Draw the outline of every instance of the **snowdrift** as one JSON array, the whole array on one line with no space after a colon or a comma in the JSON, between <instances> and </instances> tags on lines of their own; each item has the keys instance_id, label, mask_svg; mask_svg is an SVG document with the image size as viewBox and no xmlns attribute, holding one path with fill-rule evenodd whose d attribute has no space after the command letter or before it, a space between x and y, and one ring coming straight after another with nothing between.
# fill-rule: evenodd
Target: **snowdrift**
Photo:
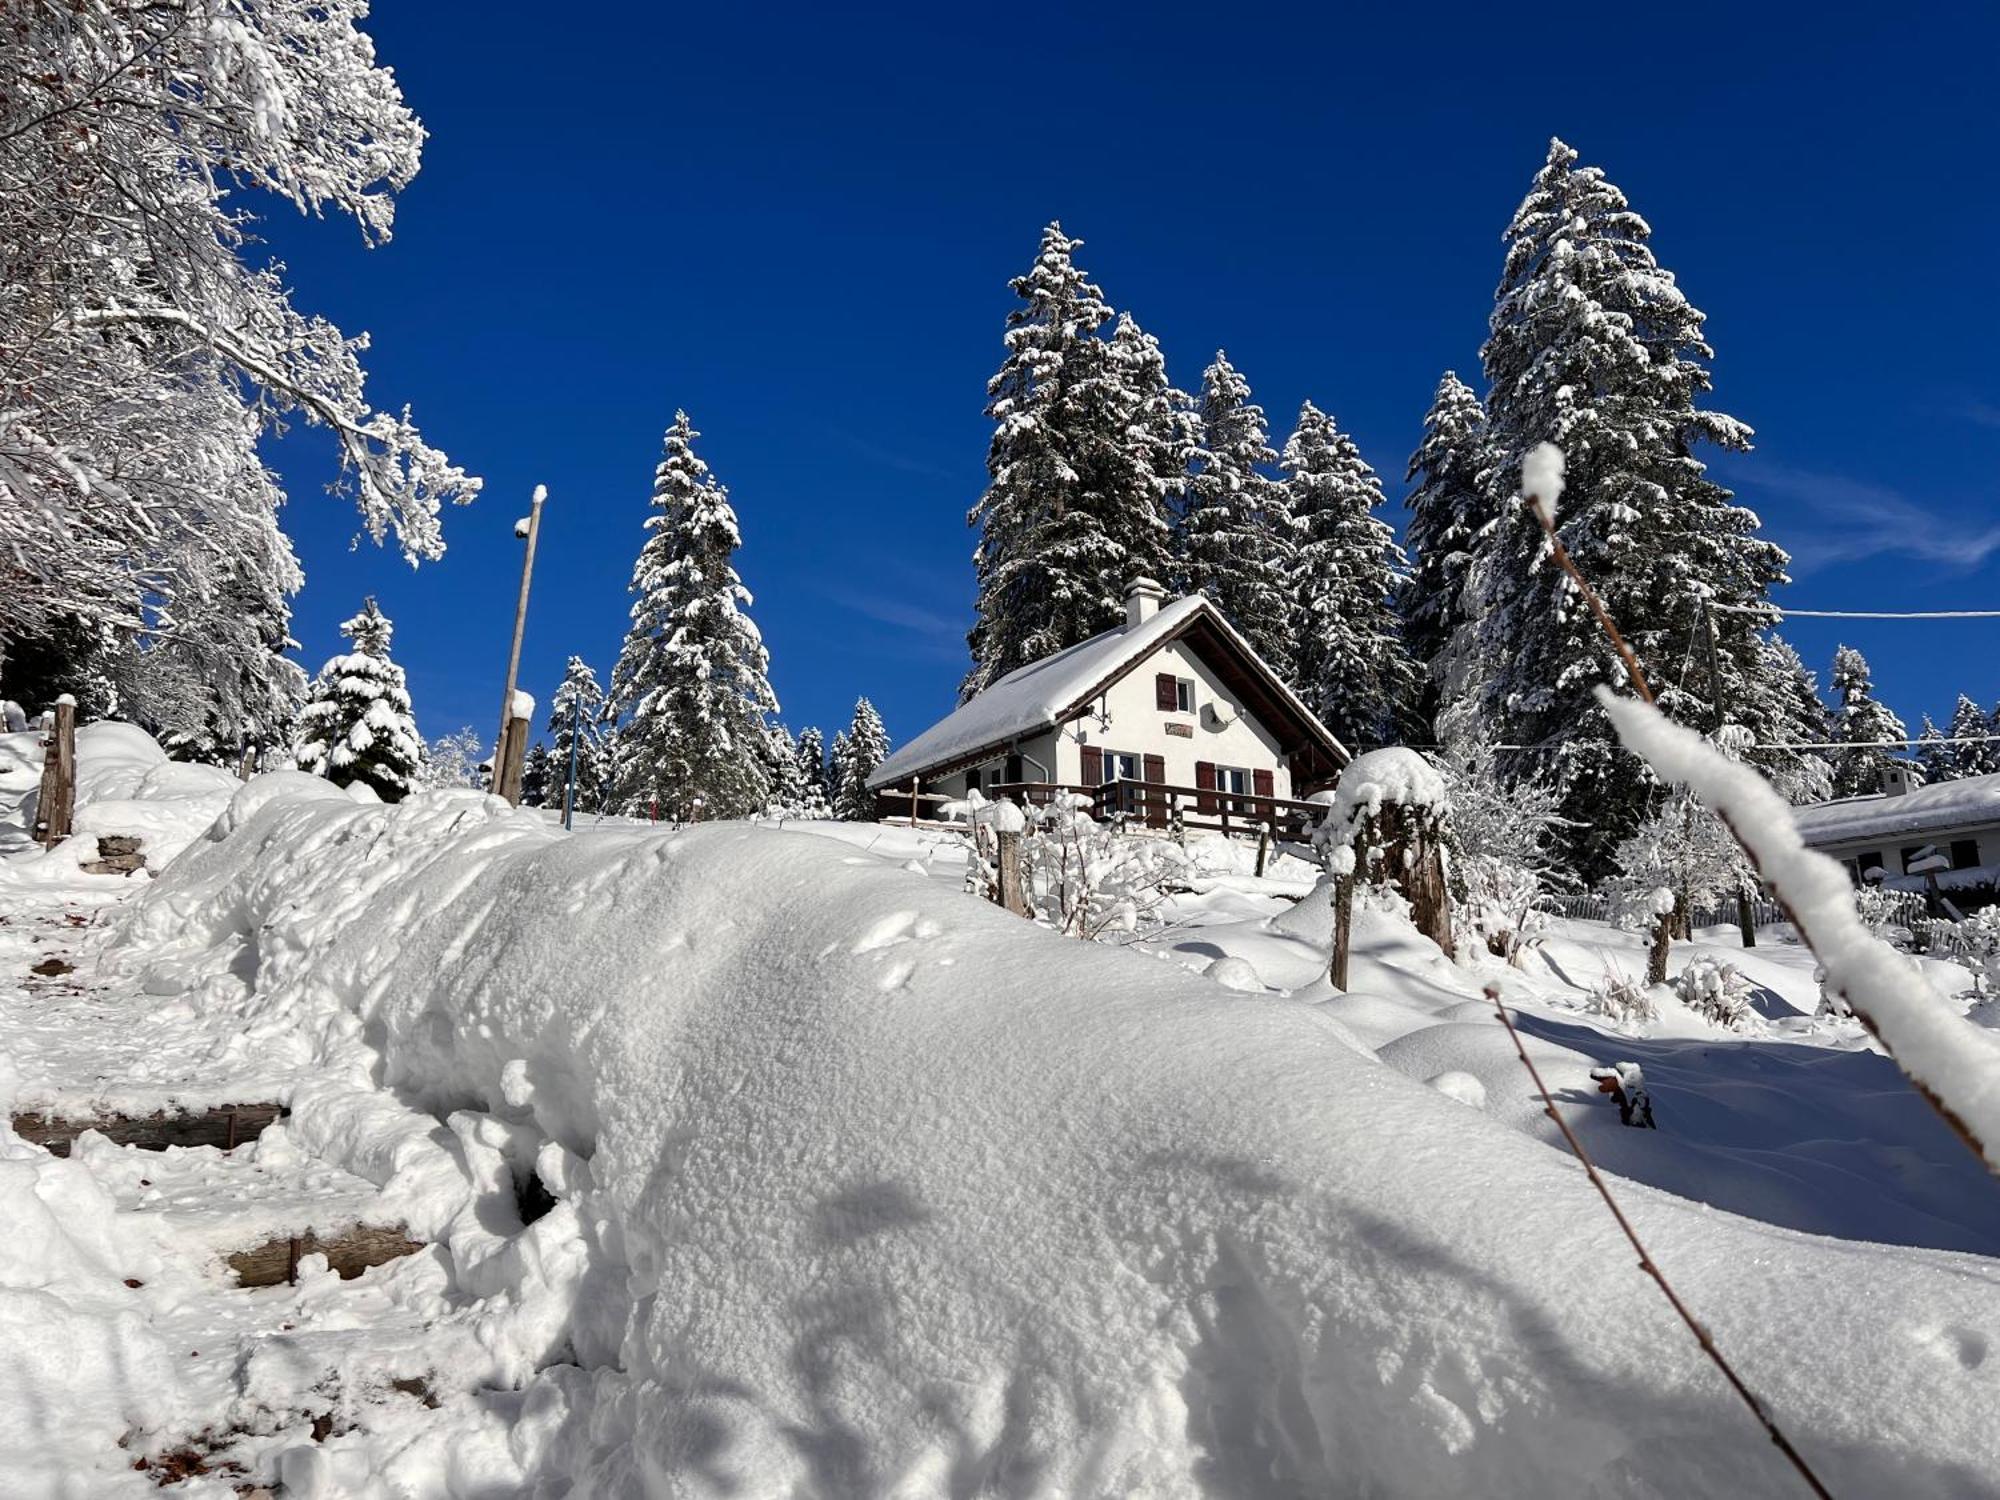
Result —
<instances>
[{"instance_id":1,"label":"snowdrift","mask_svg":"<svg viewBox=\"0 0 2000 1500\"><path fill-rule=\"evenodd\" d=\"M1319 1007L1237 994L1141 954L1064 940L835 841L743 825L568 837L476 794L422 794L392 809L323 799L260 778L122 917L130 960L230 1025L309 1038L329 1084L293 1094L293 1136L377 1182L423 1177L438 1117L458 1110L455 1147L541 1176L559 1207L536 1224L435 1215L472 1289L535 1287L546 1339L519 1341L514 1379L526 1389L511 1445L540 1493L618 1495L1792 1495L1796 1482L1659 1300L1570 1160L1377 1060ZM2000 1271L1977 1257L1819 1240L1624 1185L1627 1208L1689 1301L1839 1494L1999 1495ZM431 1115L421 1137L389 1103L382 1091Z\"/></svg>"}]
</instances>

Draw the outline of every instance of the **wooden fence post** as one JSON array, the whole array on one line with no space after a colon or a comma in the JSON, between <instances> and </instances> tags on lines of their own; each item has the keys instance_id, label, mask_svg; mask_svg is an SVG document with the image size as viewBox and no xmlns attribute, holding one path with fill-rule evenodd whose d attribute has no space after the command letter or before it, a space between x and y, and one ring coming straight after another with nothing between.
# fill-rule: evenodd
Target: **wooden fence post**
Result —
<instances>
[{"instance_id":1,"label":"wooden fence post","mask_svg":"<svg viewBox=\"0 0 2000 1500\"><path fill-rule=\"evenodd\" d=\"M58 699L48 719L48 737L44 740L45 754L33 836L46 846L52 846L73 833L76 777L75 721L76 705L74 698L66 694Z\"/></svg>"},{"instance_id":2,"label":"wooden fence post","mask_svg":"<svg viewBox=\"0 0 2000 1500\"><path fill-rule=\"evenodd\" d=\"M1739 887L1736 894L1738 921L1743 947L1747 949L1756 947L1756 924L1751 897L1747 891Z\"/></svg>"},{"instance_id":3,"label":"wooden fence post","mask_svg":"<svg viewBox=\"0 0 2000 1500\"><path fill-rule=\"evenodd\" d=\"M1334 919L1332 949L1329 970L1329 981L1333 987L1344 992L1348 988L1353 890L1354 881L1352 875L1340 875L1335 878L1333 892L1333 913Z\"/></svg>"},{"instance_id":4,"label":"wooden fence post","mask_svg":"<svg viewBox=\"0 0 2000 1500\"><path fill-rule=\"evenodd\" d=\"M1257 846L1255 866L1255 877L1261 879L1265 875L1273 838L1272 824L1267 819L1260 831Z\"/></svg>"},{"instance_id":5,"label":"wooden fence post","mask_svg":"<svg viewBox=\"0 0 2000 1500\"><path fill-rule=\"evenodd\" d=\"M1021 863L1021 832L1002 829L996 832L997 856L997 876L994 900L1008 911L1023 917L1030 915L1024 887Z\"/></svg>"},{"instance_id":6,"label":"wooden fence post","mask_svg":"<svg viewBox=\"0 0 2000 1500\"><path fill-rule=\"evenodd\" d=\"M1674 906L1656 915L1647 972L1647 985L1663 984L1666 980L1671 947L1676 919Z\"/></svg>"}]
</instances>

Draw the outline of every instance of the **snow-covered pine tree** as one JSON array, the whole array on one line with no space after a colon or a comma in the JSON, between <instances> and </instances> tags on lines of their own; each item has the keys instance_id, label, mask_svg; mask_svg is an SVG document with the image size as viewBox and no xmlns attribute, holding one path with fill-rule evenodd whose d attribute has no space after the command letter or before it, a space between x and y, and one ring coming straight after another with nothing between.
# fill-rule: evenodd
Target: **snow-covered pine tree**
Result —
<instances>
[{"instance_id":1,"label":"snow-covered pine tree","mask_svg":"<svg viewBox=\"0 0 2000 1500\"><path fill-rule=\"evenodd\" d=\"M835 816L847 821L873 821L876 816L876 797L867 787L867 779L888 755L890 747L885 727L878 713L865 696L857 701L849 728L836 739L835 759L839 772L839 782L835 789Z\"/></svg>"},{"instance_id":2,"label":"snow-covered pine tree","mask_svg":"<svg viewBox=\"0 0 2000 1500\"><path fill-rule=\"evenodd\" d=\"M572 810L597 810L601 807L608 762L603 734L606 698L592 668L580 657L572 655L567 662L564 677L552 697L546 728L551 737L552 774L551 805L561 806L568 791L572 762L576 768Z\"/></svg>"},{"instance_id":3,"label":"snow-covered pine tree","mask_svg":"<svg viewBox=\"0 0 2000 1500\"><path fill-rule=\"evenodd\" d=\"M1847 797L1881 791L1884 771L1902 753L1895 743L1907 734L1902 721L1885 705L1873 698L1871 672L1861 652L1841 644L1835 651L1829 685L1836 698L1829 737L1846 747L1834 753L1832 796Z\"/></svg>"},{"instance_id":4,"label":"snow-covered pine tree","mask_svg":"<svg viewBox=\"0 0 2000 1500\"><path fill-rule=\"evenodd\" d=\"M1782 748L1825 744L1831 737L1828 716L1814 676L1787 642L1768 632L1755 639L1761 662L1760 670L1743 678L1747 690L1740 701L1726 706L1730 721L1746 730L1749 743L1738 758L1755 764L1778 792L1794 805L1825 801L1832 796L1832 768L1829 753L1818 749Z\"/></svg>"},{"instance_id":5,"label":"snow-covered pine tree","mask_svg":"<svg viewBox=\"0 0 2000 1500\"><path fill-rule=\"evenodd\" d=\"M1277 673L1289 681L1294 678L1293 613L1287 583L1296 569L1296 538L1285 489L1265 472L1278 458L1268 444L1266 418L1244 378L1220 350L1204 374L1199 407L1199 442L1188 487L1182 531L1183 566L1188 587L1205 593Z\"/></svg>"},{"instance_id":6,"label":"snow-covered pine tree","mask_svg":"<svg viewBox=\"0 0 2000 1500\"><path fill-rule=\"evenodd\" d=\"M800 769L796 743L787 726L775 721L768 725L764 745L769 790L765 811L775 816L789 818L801 816L807 793L806 783Z\"/></svg>"},{"instance_id":7,"label":"snow-covered pine tree","mask_svg":"<svg viewBox=\"0 0 2000 1500\"><path fill-rule=\"evenodd\" d=\"M386 802L400 801L419 781L425 750L414 720L403 670L389 655L394 626L370 596L360 612L340 627L354 649L329 659L316 678L311 698L300 716L300 737L294 752L298 767L342 785L365 782Z\"/></svg>"},{"instance_id":8,"label":"snow-covered pine tree","mask_svg":"<svg viewBox=\"0 0 2000 1500\"><path fill-rule=\"evenodd\" d=\"M828 789L832 817L846 820L844 789L849 783L849 767L852 757L849 736L847 730L837 730L829 752L828 767Z\"/></svg>"},{"instance_id":9,"label":"snow-covered pine tree","mask_svg":"<svg viewBox=\"0 0 2000 1500\"><path fill-rule=\"evenodd\" d=\"M646 538L634 566L630 628L613 674L610 708L621 717L615 796L626 811L708 819L742 817L764 806L768 793L763 752L766 718L778 708L766 677L768 655L745 609L752 603L731 562L741 541L737 518L724 489L693 449L696 433L684 412L677 412L657 468Z\"/></svg>"},{"instance_id":10,"label":"snow-covered pine tree","mask_svg":"<svg viewBox=\"0 0 2000 1500\"><path fill-rule=\"evenodd\" d=\"M1309 704L1339 739L1355 752L1399 741L1414 699L1417 678L1402 642L1392 603L1394 568L1402 559L1391 529L1375 512L1385 503L1380 479L1332 418L1307 400L1281 456L1288 511L1295 519L1298 539L1291 578L1295 682Z\"/></svg>"},{"instance_id":11,"label":"snow-covered pine tree","mask_svg":"<svg viewBox=\"0 0 2000 1500\"><path fill-rule=\"evenodd\" d=\"M1442 377L1424 421L1423 439L1409 461L1405 479L1415 483L1405 502L1410 514L1405 537L1412 561L1411 576L1398 595L1406 648L1418 672L1420 684L1414 717L1424 729L1435 734L1449 643L1467 620L1464 597L1466 576L1477 538L1494 518L1480 483L1486 414L1476 394L1451 371Z\"/></svg>"},{"instance_id":12,"label":"snow-covered pine tree","mask_svg":"<svg viewBox=\"0 0 2000 1500\"><path fill-rule=\"evenodd\" d=\"M809 726L798 735L794 750L802 796L799 816L812 819L827 819L833 816L826 755L822 733L816 726Z\"/></svg>"},{"instance_id":13,"label":"snow-covered pine tree","mask_svg":"<svg viewBox=\"0 0 2000 1500\"><path fill-rule=\"evenodd\" d=\"M552 798L559 802L561 791L561 781L548 748L539 742L529 747L523 758L521 790L521 805L538 808L550 805Z\"/></svg>"},{"instance_id":14,"label":"snow-covered pine tree","mask_svg":"<svg viewBox=\"0 0 2000 1500\"><path fill-rule=\"evenodd\" d=\"M1926 785L1932 785L1956 778L1959 773L1957 767L1956 747L1946 741L1945 737L1928 715L1923 714L1915 752L1915 757L1920 768Z\"/></svg>"},{"instance_id":15,"label":"snow-covered pine tree","mask_svg":"<svg viewBox=\"0 0 2000 1500\"><path fill-rule=\"evenodd\" d=\"M1747 449L1752 434L1742 423L1696 404L1711 388L1703 318L1653 257L1650 228L1598 168L1579 168L1575 151L1556 140L1507 232L1505 264L1482 360L1488 381L1485 499L1498 520L1474 570L1482 595L1469 609L1479 698L1474 733L1537 748L1525 756L1553 770L1572 823L1571 854L1586 875L1604 871L1616 846L1636 829L1650 794L1650 777L1619 745L1593 695L1596 684L1625 678L1617 654L1552 558L1540 528L1516 501L1521 460L1538 442L1553 441L1567 456L1567 482L1558 524L1565 545L1651 672L1665 712L1700 729L1715 730L1723 713L1767 715L1793 685L1771 679L1761 636L1776 620L1767 593L1784 578L1785 554L1758 536L1759 521L1708 476L1693 448ZM1698 649L1703 599L1715 606L1718 680L1708 681Z\"/></svg>"},{"instance_id":16,"label":"snow-covered pine tree","mask_svg":"<svg viewBox=\"0 0 2000 1500\"><path fill-rule=\"evenodd\" d=\"M2000 769L2000 748L1986 738L1992 731L1991 721L1977 703L1967 695L1960 694L1947 733L1957 743L1951 746L1955 775L1962 777L1990 774Z\"/></svg>"},{"instance_id":17,"label":"snow-covered pine tree","mask_svg":"<svg viewBox=\"0 0 2000 1500\"><path fill-rule=\"evenodd\" d=\"M1125 549L1106 529L1102 486L1108 454L1121 446L1124 406L1116 371L1098 331L1111 316L1099 290L1073 261L1080 242L1050 223L1032 269L1009 284L1022 303L1008 315L1005 362L988 383L987 414L997 425L988 453L988 488L968 513L968 524L978 528L976 622L968 637L974 665L961 686L962 701L1016 668L1099 633L1118 617L1123 583L1107 599L1105 581L1125 568Z\"/></svg>"},{"instance_id":18,"label":"snow-covered pine tree","mask_svg":"<svg viewBox=\"0 0 2000 1500\"><path fill-rule=\"evenodd\" d=\"M1103 488L1107 530L1123 552L1100 585L1107 602L1106 629L1122 618L1125 588L1138 576L1177 582L1178 562L1173 549L1173 519L1183 502L1196 440L1196 420L1192 396L1172 386L1158 341L1125 313L1120 313L1108 345L1118 405L1112 419L1119 438L1107 451L1113 467Z\"/></svg>"}]
</instances>

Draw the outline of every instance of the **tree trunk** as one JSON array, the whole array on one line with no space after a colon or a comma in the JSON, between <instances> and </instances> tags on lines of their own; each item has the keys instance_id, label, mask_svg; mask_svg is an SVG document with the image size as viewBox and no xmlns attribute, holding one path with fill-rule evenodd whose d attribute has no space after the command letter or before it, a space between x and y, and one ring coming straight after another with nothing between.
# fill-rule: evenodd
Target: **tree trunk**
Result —
<instances>
[{"instance_id":1,"label":"tree trunk","mask_svg":"<svg viewBox=\"0 0 2000 1500\"><path fill-rule=\"evenodd\" d=\"M1656 916L1646 978L1648 985L1661 984L1666 982L1671 943L1673 938L1676 918L1674 908Z\"/></svg>"},{"instance_id":2,"label":"tree trunk","mask_svg":"<svg viewBox=\"0 0 2000 1500\"><path fill-rule=\"evenodd\" d=\"M75 732L76 704L66 697L55 705L48 737L38 799L34 836L46 846L52 846L73 833L76 765Z\"/></svg>"},{"instance_id":3,"label":"tree trunk","mask_svg":"<svg viewBox=\"0 0 2000 1500\"><path fill-rule=\"evenodd\" d=\"M1413 924L1447 954L1454 952L1451 915L1442 849L1438 841L1427 834L1407 808L1386 804L1377 816L1375 841L1383 848L1383 867L1391 884L1411 903Z\"/></svg>"},{"instance_id":4,"label":"tree trunk","mask_svg":"<svg viewBox=\"0 0 2000 1500\"><path fill-rule=\"evenodd\" d=\"M1749 893L1739 888L1736 895L1739 928L1743 947L1747 949L1756 947L1756 932L1753 905Z\"/></svg>"}]
</instances>

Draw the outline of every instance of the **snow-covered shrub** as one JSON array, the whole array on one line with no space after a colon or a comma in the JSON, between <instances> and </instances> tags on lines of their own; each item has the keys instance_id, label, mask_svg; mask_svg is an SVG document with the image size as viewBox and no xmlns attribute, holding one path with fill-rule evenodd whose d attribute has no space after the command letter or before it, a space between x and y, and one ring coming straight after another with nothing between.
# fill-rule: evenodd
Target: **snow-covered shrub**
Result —
<instances>
[{"instance_id":1,"label":"snow-covered shrub","mask_svg":"<svg viewBox=\"0 0 2000 1500\"><path fill-rule=\"evenodd\" d=\"M1655 890L1664 889L1673 895L1677 917L1683 922L1690 913L1740 891L1754 889L1758 881L1743 851L1721 821L1683 788L1668 793L1658 811L1616 849L1617 873L1609 885L1615 902L1634 912Z\"/></svg>"},{"instance_id":2,"label":"snow-covered shrub","mask_svg":"<svg viewBox=\"0 0 2000 1500\"><path fill-rule=\"evenodd\" d=\"M1138 833L1122 833L1099 823L1088 814L1092 799L1080 793L1058 793L1046 807L1034 811L1022 842L1023 877L1037 918L1066 935L1090 938L1134 932L1159 921L1158 910L1171 886L1185 880L1192 870L1188 852L1171 840Z\"/></svg>"},{"instance_id":3,"label":"snow-covered shrub","mask_svg":"<svg viewBox=\"0 0 2000 1500\"><path fill-rule=\"evenodd\" d=\"M1918 949L1926 955L1959 962L1972 972L1979 991L1983 994L2000 993L2000 907L1987 907L1961 921L1925 919L1911 925Z\"/></svg>"},{"instance_id":4,"label":"snow-covered shrub","mask_svg":"<svg viewBox=\"0 0 2000 1500\"><path fill-rule=\"evenodd\" d=\"M1461 735L1447 745L1436 761L1451 803L1452 872L1461 928L1497 956L1513 961L1539 938L1546 925L1545 896L1572 883L1551 852L1563 825L1556 786L1546 777L1531 775L1511 779L1502 775L1491 740Z\"/></svg>"},{"instance_id":5,"label":"snow-covered shrub","mask_svg":"<svg viewBox=\"0 0 2000 1500\"><path fill-rule=\"evenodd\" d=\"M1656 1020L1659 1015L1649 989L1638 980L1624 975L1609 975L1591 992L1590 1009L1620 1026Z\"/></svg>"},{"instance_id":6,"label":"snow-covered shrub","mask_svg":"<svg viewBox=\"0 0 2000 1500\"><path fill-rule=\"evenodd\" d=\"M1695 955L1674 981L1675 992L1689 1008L1712 1022L1734 1031L1757 1029L1758 1019L1751 1001L1753 985L1735 966L1704 953Z\"/></svg>"},{"instance_id":7,"label":"snow-covered shrub","mask_svg":"<svg viewBox=\"0 0 2000 1500\"><path fill-rule=\"evenodd\" d=\"M370 595L360 612L340 626L355 649L329 659L315 680L312 697L301 715L294 755L299 768L342 785L365 784L386 801L397 801L419 784L425 746L415 724L403 669L389 656L394 626Z\"/></svg>"},{"instance_id":8,"label":"snow-covered shrub","mask_svg":"<svg viewBox=\"0 0 2000 1500\"><path fill-rule=\"evenodd\" d=\"M485 785L481 767L484 756L483 739L471 725L427 742L423 761L417 776L419 785L429 788L475 788Z\"/></svg>"},{"instance_id":9,"label":"snow-covered shrub","mask_svg":"<svg viewBox=\"0 0 2000 1500\"><path fill-rule=\"evenodd\" d=\"M1481 941L1489 952L1512 962L1543 936L1549 917L1544 907L1545 887L1543 878L1532 869L1489 855L1475 855L1463 859L1456 865L1461 887L1458 921Z\"/></svg>"}]
</instances>

